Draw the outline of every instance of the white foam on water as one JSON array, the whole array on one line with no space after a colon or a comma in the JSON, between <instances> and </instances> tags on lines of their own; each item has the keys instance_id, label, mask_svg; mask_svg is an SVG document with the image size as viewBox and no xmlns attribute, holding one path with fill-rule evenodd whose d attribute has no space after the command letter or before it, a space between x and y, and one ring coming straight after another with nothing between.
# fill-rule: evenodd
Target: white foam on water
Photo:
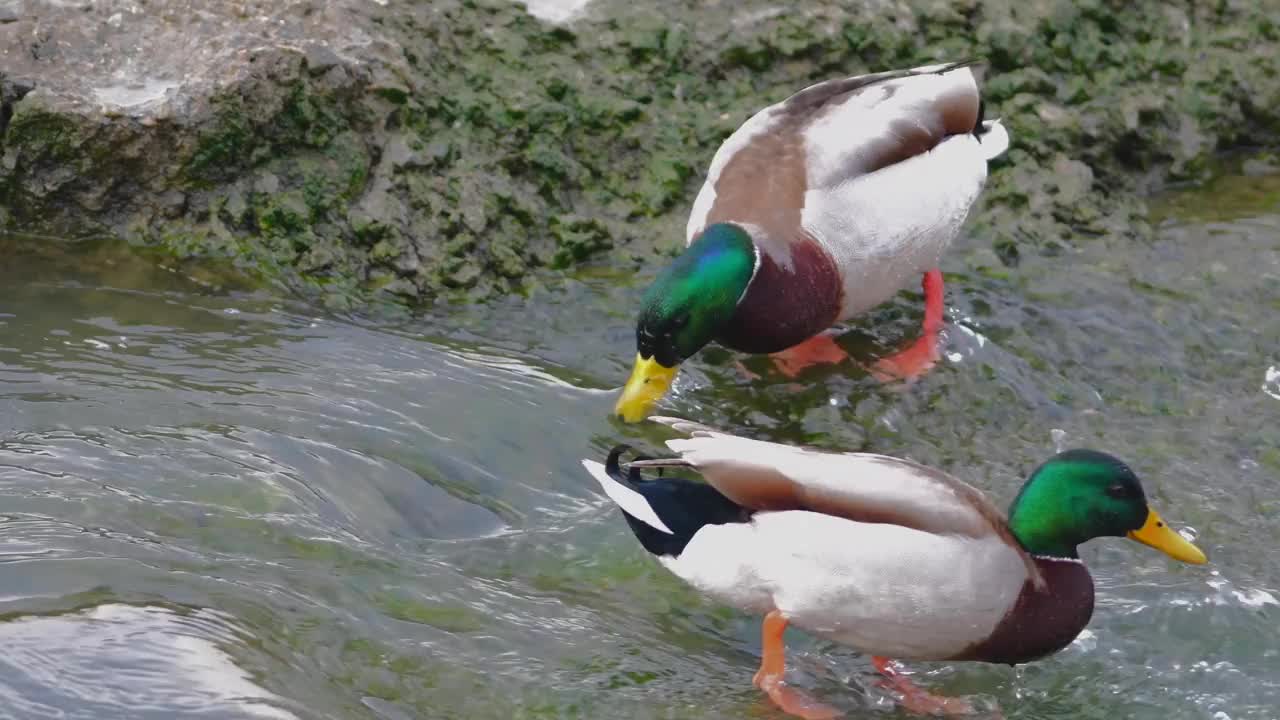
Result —
<instances>
[{"instance_id":1,"label":"white foam on water","mask_svg":"<svg viewBox=\"0 0 1280 720\"><path fill-rule=\"evenodd\" d=\"M1274 365L1267 368L1264 374L1264 381L1262 387L1263 392L1276 399L1280 400L1280 368Z\"/></svg>"}]
</instances>

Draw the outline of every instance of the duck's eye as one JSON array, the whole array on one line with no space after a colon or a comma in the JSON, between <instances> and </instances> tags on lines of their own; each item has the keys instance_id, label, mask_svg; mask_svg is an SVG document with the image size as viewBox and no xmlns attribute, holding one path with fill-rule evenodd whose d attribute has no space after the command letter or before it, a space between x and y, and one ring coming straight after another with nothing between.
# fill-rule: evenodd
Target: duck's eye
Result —
<instances>
[{"instance_id":1,"label":"duck's eye","mask_svg":"<svg viewBox=\"0 0 1280 720\"><path fill-rule=\"evenodd\" d=\"M1132 495L1128 487L1122 484L1116 484L1108 487L1105 493L1110 497L1116 499L1126 499L1131 497Z\"/></svg>"}]
</instances>

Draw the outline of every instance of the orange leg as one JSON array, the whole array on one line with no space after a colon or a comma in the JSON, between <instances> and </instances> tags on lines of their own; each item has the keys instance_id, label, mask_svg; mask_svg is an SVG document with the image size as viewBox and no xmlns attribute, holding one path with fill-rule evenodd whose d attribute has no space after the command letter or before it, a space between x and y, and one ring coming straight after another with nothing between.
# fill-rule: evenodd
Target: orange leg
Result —
<instances>
[{"instance_id":1,"label":"orange leg","mask_svg":"<svg viewBox=\"0 0 1280 720\"><path fill-rule=\"evenodd\" d=\"M822 364L838 364L848 358L847 353L836 343L832 334L823 332L794 346L770 355L779 372L790 378L796 377L800 372L809 367Z\"/></svg>"},{"instance_id":2,"label":"orange leg","mask_svg":"<svg viewBox=\"0 0 1280 720\"><path fill-rule=\"evenodd\" d=\"M965 699L935 695L915 685L893 665L890 659L879 656L872 656L872 663L876 670L886 678L890 687L901 695L901 705L909 711L920 714L954 716L971 714L975 712L973 705Z\"/></svg>"},{"instance_id":3,"label":"orange leg","mask_svg":"<svg viewBox=\"0 0 1280 720\"><path fill-rule=\"evenodd\" d=\"M939 360L938 337L942 326L944 307L944 290L942 272L936 268L924 274L922 285L925 297L925 315L922 335L905 349L876 362L871 372L879 381L886 382L898 379L913 380L928 372Z\"/></svg>"},{"instance_id":4,"label":"orange leg","mask_svg":"<svg viewBox=\"0 0 1280 720\"><path fill-rule=\"evenodd\" d=\"M762 641L763 655L760 667L753 679L754 684L766 693L783 712L807 720L829 720L840 716L840 711L811 699L799 691L786 685L783 677L785 670L785 650L783 638L788 621L781 612L774 610L765 617L762 629Z\"/></svg>"},{"instance_id":5,"label":"orange leg","mask_svg":"<svg viewBox=\"0 0 1280 720\"><path fill-rule=\"evenodd\" d=\"M761 376L748 369L740 360L736 359L733 361L737 370L744 376L747 381L752 381L760 379Z\"/></svg>"}]
</instances>

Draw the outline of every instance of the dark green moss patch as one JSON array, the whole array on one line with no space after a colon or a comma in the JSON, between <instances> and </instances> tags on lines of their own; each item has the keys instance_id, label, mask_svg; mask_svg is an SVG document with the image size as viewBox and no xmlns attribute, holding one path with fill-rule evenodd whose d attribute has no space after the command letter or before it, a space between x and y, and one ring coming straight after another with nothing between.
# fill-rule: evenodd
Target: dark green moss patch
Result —
<instances>
[{"instance_id":1,"label":"dark green moss patch","mask_svg":"<svg viewBox=\"0 0 1280 720\"><path fill-rule=\"evenodd\" d=\"M234 176L235 172L242 167L242 158L252 151L253 145L251 130L243 116L233 113L228 113L215 123L215 128L199 138L197 148L191 158L187 168L188 175L192 181L215 182L221 178Z\"/></svg>"}]
</instances>

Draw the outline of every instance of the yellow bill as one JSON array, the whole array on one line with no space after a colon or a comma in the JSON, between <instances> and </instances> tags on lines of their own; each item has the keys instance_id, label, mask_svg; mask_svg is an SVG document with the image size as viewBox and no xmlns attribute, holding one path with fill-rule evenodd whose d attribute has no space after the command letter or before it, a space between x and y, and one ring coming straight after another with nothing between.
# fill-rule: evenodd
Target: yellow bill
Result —
<instances>
[{"instance_id":1,"label":"yellow bill","mask_svg":"<svg viewBox=\"0 0 1280 720\"><path fill-rule=\"evenodd\" d=\"M677 367L666 367L657 362L656 358L646 359L637 354L632 373L615 406L615 411L625 422L632 423L645 419L654 405L668 390L678 371Z\"/></svg>"},{"instance_id":2,"label":"yellow bill","mask_svg":"<svg viewBox=\"0 0 1280 720\"><path fill-rule=\"evenodd\" d=\"M1140 529L1128 532L1127 536L1131 539L1157 549L1178 560L1194 564L1204 564L1208 560L1203 552L1168 526L1154 510L1150 510L1145 522Z\"/></svg>"}]
</instances>

